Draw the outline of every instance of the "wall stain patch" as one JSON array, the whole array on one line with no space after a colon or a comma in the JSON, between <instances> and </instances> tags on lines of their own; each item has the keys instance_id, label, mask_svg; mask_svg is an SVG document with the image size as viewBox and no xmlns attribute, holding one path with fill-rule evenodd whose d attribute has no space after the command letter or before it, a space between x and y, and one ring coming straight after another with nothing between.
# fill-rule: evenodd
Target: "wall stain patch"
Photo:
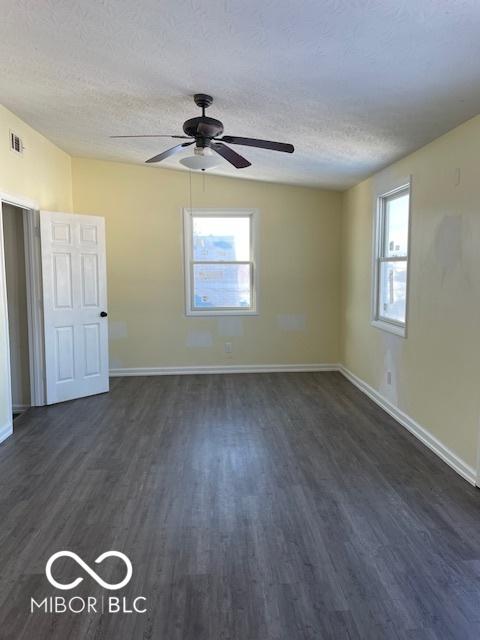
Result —
<instances>
[{"instance_id":1,"label":"wall stain patch","mask_svg":"<svg viewBox=\"0 0 480 640\"><path fill-rule=\"evenodd\" d=\"M434 244L435 249L434 253L436 261L440 268L441 272L441 279L442 285L448 273L453 272L455 268L463 262L463 258L462 239L464 231L464 223L462 215L446 215L440 222L435 231Z\"/></svg>"},{"instance_id":2,"label":"wall stain patch","mask_svg":"<svg viewBox=\"0 0 480 640\"><path fill-rule=\"evenodd\" d=\"M243 322L242 318L236 317L219 317L217 320L217 324L219 335L223 337L239 337L243 336Z\"/></svg>"},{"instance_id":3,"label":"wall stain patch","mask_svg":"<svg viewBox=\"0 0 480 640\"><path fill-rule=\"evenodd\" d=\"M186 346L190 348L207 348L212 347L213 343L212 333L208 331L190 331L187 336Z\"/></svg>"},{"instance_id":4,"label":"wall stain patch","mask_svg":"<svg viewBox=\"0 0 480 640\"><path fill-rule=\"evenodd\" d=\"M284 331L291 332L304 332L306 329L306 319L305 315L299 314L282 314L277 316L277 326Z\"/></svg>"},{"instance_id":5,"label":"wall stain patch","mask_svg":"<svg viewBox=\"0 0 480 640\"><path fill-rule=\"evenodd\" d=\"M128 336L128 332L127 323L124 321L110 321L108 326L109 340L117 340L126 339Z\"/></svg>"}]
</instances>

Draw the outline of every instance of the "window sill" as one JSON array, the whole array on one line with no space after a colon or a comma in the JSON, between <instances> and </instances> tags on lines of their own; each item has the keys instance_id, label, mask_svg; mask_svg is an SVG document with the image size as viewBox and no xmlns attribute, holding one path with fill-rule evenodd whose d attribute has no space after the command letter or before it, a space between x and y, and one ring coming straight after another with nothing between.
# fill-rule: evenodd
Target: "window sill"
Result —
<instances>
[{"instance_id":1,"label":"window sill","mask_svg":"<svg viewBox=\"0 0 480 640\"><path fill-rule=\"evenodd\" d=\"M406 326L401 326L396 324L381 320L372 320L371 325L377 328L382 330L393 334L403 338L406 338L407 335Z\"/></svg>"},{"instance_id":2,"label":"window sill","mask_svg":"<svg viewBox=\"0 0 480 640\"><path fill-rule=\"evenodd\" d=\"M252 310L247 311L233 310L227 310L223 311L221 310L217 310L207 311L209 310L201 311L197 311L189 310L185 312L187 317L192 317L199 316L197 317L214 316L230 316L228 317L237 316L257 316L259 315L258 311Z\"/></svg>"}]
</instances>

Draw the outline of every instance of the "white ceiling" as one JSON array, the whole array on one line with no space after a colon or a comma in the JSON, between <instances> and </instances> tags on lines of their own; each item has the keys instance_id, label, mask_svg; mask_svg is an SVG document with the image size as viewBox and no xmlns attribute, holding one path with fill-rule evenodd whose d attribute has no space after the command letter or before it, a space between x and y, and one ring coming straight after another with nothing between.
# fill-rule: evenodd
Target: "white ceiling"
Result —
<instances>
[{"instance_id":1,"label":"white ceiling","mask_svg":"<svg viewBox=\"0 0 480 640\"><path fill-rule=\"evenodd\" d=\"M199 113L190 96L197 91L213 94L215 102L207 114L222 120L227 134L287 141L296 145L294 156L236 146L254 165L238 171L223 161L216 173L266 180L338 188L346 187L440 135L480 111L480 0L15 0L2 0L0 32L0 101L70 154L139 163L174 144L174 140L110 140L109 134L150 133L181 133L182 121ZM160 165L180 169L177 155Z\"/></svg>"}]
</instances>

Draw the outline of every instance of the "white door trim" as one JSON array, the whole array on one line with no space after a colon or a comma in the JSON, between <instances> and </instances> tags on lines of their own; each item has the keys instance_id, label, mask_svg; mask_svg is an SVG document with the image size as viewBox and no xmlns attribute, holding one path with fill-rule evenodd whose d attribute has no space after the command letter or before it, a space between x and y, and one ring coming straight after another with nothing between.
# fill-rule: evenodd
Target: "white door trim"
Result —
<instances>
[{"instance_id":1,"label":"white door trim","mask_svg":"<svg viewBox=\"0 0 480 640\"><path fill-rule=\"evenodd\" d=\"M2 226L1 243L3 252L3 219L2 210L3 204L9 204L23 209L25 260L27 288L27 302L30 376L30 406L43 406L45 402L44 367L44 354L43 331L41 273L39 226L39 208L36 202L26 198L6 193L0 193L0 226ZM2 259L0 278L4 296L4 312L7 323L5 353L9 354L8 317L8 308L6 294L6 277L4 260ZM8 383L10 387L9 395L11 403L11 381L9 376Z\"/></svg>"},{"instance_id":2,"label":"white door trim","mask_svg":"<svg viewBox=\"0 0 480 640\"><path fill-rule=\"evenodd\" d=\"M1 255L0 264L0 320L4 325L4 335L5 337L2 351L5 353L6 359L5 367L6 369L6 378L5 382L6 386L7 420L6 424L0 424L0 443L12 434L13 428L12 394L11 387L10 354L9 326L8 321L8 311L6 281L5 256L4 247L3 220L3 214L2 201L0 197L0 251Z\"/></svg>"},{"instance_id":3,"label":"white door trim","mask_svg":"<svg viewBox=\"0 0 480 640\"><path fill-rule=\"evenodd\" d=\"M476 466L476 470L475 485L480 488L480 416L479 416L477 432L477 449Z\"/></svg>"}]
</instances>

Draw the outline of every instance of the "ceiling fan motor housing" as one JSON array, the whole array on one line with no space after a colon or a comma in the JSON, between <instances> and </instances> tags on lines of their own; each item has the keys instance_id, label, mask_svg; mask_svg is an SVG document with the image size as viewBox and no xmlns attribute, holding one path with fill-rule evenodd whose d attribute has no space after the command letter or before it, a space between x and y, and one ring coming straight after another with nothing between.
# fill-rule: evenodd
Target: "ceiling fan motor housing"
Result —
<instances>
[{"instance_id":1,"label":"ceiling fan motor housing","mask_svg":"<svg viewBox=\"0 0 480 640\"><path fill-rule=\"evenodd\" d=\"M222 135L224 128L222 122L213 118L206 116L201 116L199 117L195 117L188 120L183 124L183 130L186 135L196 138L198 146L209 146L210 140L215 137Z\"/></svg>"}]
</instances>

